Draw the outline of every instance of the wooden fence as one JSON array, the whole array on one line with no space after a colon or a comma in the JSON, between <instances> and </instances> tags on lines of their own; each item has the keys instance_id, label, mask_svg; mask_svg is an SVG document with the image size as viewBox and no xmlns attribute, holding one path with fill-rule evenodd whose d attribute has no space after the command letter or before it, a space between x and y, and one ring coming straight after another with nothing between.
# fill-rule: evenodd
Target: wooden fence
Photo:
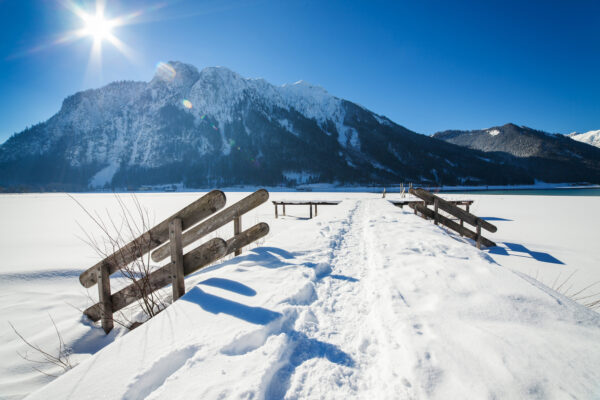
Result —
<instances>
[{"instance_id":1,"label":"wooden fence","mask_svg":"<svg viewBox=\"0 0 600 400\"><path fill-rule=\"evenodd\" d=\"M99 302L85 310L84 314L94 321L100 320L106 334L113 328L113 313L123 308L141 298L167 285L172 284L174 302L186 292L183 278L231 253L240 254L243 247L267 235L270 227L265 223L259 223L244 231L241 230L243 215L268 200L269 194L262 188L217 214L210 216L225 206L226 198L223 192L216 190L210 192L149 230L81 274L79 278L82 285L88 288L98 283ZM110 275L155 249L150 256L155 262L161 261L170 256L171 262L150 273L146 278L148 285L142 288L137 281L115 293L111 293L110 282ZM219 238L214 238L185 254L182 249L233 220L234 234L228 241Z\"/></svg>"},{"instance_id":2,"label":"wooden fence","mask_svg":"<svg viewBox=\"0 0 600 400\"><path fill-rule=\"evenodd\" d=\"M494 242L482 236L481 231L482 228L490 232L497 232L497 227L482 219L470 213L468 210L469 204L466 211L452 203L460 203L445 200L421 188L414 189L410 188L410 193L417 197L421 198L422 202L412 202L408 204L414 210L415 214L419 213L423 218L433 220L436 225L441 224L476 242L477 248L481 248L482 244L487 247L493 247L497 245ZM461 222L459 223L441 214L441 210L457 218ZM475 227L475 232L463 226L465 222ZM426 206L433 205L433 210Z\"/></svg>"}]
</instances>

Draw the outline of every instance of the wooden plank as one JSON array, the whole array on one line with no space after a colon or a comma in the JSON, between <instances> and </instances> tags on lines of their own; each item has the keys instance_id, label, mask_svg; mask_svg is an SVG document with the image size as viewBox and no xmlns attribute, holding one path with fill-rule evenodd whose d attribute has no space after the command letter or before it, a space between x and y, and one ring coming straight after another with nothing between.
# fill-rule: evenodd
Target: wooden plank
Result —
<instances>
[{"instance_id":1,"label":"wooden plank","mask_svg":"<svg viewBox=\"0 0 600 400\"><path fill-rule=\"evenodd\" d=\"M181 219L176 218L170 222L169 239L171 255L172 280L173 300L174 301L181 297L185 292L183 257L182 236L182 228Z\"/></svg>"},{"instance_id":2,"label":"wooden plank","mask_svg":"<svg viewBox=\"0 0 600 400\"><path fill-rule=\"evenodd\" d=\"M269 194L266 190L260 189L229 207L183 233L182 238L183 248L208 234L230 222L236 217L241 215L255 208L268 200ZM169 256L169 244L160 247L151 254L152 260L156 262L160 262Z\"/></svg>"},{"instance_id":3,"label":"wooden plank","mask_svg":"<svg viewBox=\"0 0 600 400\"><path fill-rule=\"evenodd\" d=\"M213 190L199 199L160 223L111 255L82 273L79 278L80 282L84 287L88 288L94 285L97 281L97 275L96 271L103 265L108 266L108 274L112 274L121 268L167 241L169 237L169 222L175 218L180 218L182 221L182 230L186 230L198 222L224 207L226 200L225 194L219 190Z\"/></svg>"},{"instance_id":4,"label":"wooden plank","mask_svg":"<svg viewBox=\"0 0 600 400\"><path fill-rule=\"evenodd\" d=\"M285 206L287 205L284 204L282 205L283 209L282 212L283 210L283 215L286 216L286 211Z\"/></svg>"},{"instance_id":5,"label":"wooden plank","mask_svg":"<svg viewBox=\"0 0 600 400\"><path fill-rule=\"evenodd\" d=\"M277 220L278 216L278 204L274 202L273 203L275 207L275 217Z\"/></svg>"},{"instance_id":6,"label":"wooden plank","mask_svg":"<svg viewBox=\"0 0 600 400\"><path fill-rule=\"evenodd\" d=\"M438 200L439 208L460 219L476 227L479 220L481 223L481 227L491 232L497 232L497 227L484 220L483 220L472 214L433 194L421 188L416 189L411 189L410 193L430 203L434 201L437 197Z\"/></svg>"},{"instance_id":7,"label":"wooden plank","mask_svg":"<svg viewBox=\"0 0 600 400\"><path fill-rule=\"evenodd\" d=\"M472 231L468 228L462 227L456 222L442 215L438 215L439 223L475 241L477 240L477 233ZM434 211L433 211L422 204L415 203L408 205L415 210L415 214L418 211L426 217L433 218L434 216ZM497 245L490 240L480 235L481 240L481 244L487 247L494 247Z\"/></svg>"},{"instance_id":8,"label":"wooden plank","mask_svg":"<svg viewBox=\"0 0 600 400\"><path fill-rule=\"evenodd\" d=\"M234 223L234 236L236 236L240 234L241 232L241 216L237 216L239 217L235 217L233 221ZM241 255L242 250L240 248L236 250L234 255L237 256Z\"/></svg>"},{"instance_id":9,"label":"wooden plank","mask_svg":"<svg viewBox=\"0 0 600 400\"><path fill-rule=\"evenodd\" d=\"M226 255L230 254L265 236L269 233L269 225L265 223L260 223L240 233L227 241L227 246Z\"/></svg>"},{"instance_id":10,"label":"wooden plank","mask_svg":"<svg viewBox=\"0 0 600 400\"><path fill-rule=\"evenodd\" d=\"M481 224L479 223L478 222L476 231L477 237L477 248L480 249L481 249L481 238L482 240L481 231Z\"/></svg>"},{"instance_id":11,"label":"wooden plank","mask_svg":"<svg viewBox=\"0 0 600 400\"><path fill-rule=\"evenodd\" d=\"M312 205L314 203L309 203L309 218L311 219L313 218L313 214Z\"/></svg>"},{"instance_id":12,"label":"wooden plank","mask_svg":"<svg viewBox=\"0 0 600 400\"><path fill-rule=\"evenodd\" d=\"M214 238L196 249L183 256L184 274L185 276L189 275L201 268L212 263L221 258L226 254L227 248L227 244L222 238ZM136 286L135 282L111 296L112 306L112 311L115 312L134 302L141 297L142 293L139 282ZM171 283L172 281L171 265L169 264L151 273L148 280L148 287L145 289L147 293L151 293ZM100 304L97 303L84 311L84 314L88 316L92 321L98 321L102 316Z\"/></svg>"},{"instance_id":13,"label":"wooden plank","mask_svg":"<svg viewBox=\"0 0 600 400\"><path fill-rule=\"evenodd\" d=\"M103 266L97 270L98 278L98 283L99 299L101 323L103 330L108 334L112 330L114 325L113 318L112 304L111 300L110 277L107 266Z\"/></svg>"},{"instance_id":14,"label":"wooden plank","mask_svg":"<svg viewBox=\"0 0 600 400\"><path fill-rule=\"evenodd\" d=\"M437 198L434 201L434 212L435 216L434 217L434 221L435 225L438 225L439 206L439 202Z\"/></svg>"},{"instance_id":15,"label":"wooden plank","mask_svg":"<svg viewBox=\"0 0 600 400\"><path fill-rule=\"evenodd\" d=\"M316 203L314 204L315 210L315 217L318 216L318 204Z\"/></svg>"}]
</instances>

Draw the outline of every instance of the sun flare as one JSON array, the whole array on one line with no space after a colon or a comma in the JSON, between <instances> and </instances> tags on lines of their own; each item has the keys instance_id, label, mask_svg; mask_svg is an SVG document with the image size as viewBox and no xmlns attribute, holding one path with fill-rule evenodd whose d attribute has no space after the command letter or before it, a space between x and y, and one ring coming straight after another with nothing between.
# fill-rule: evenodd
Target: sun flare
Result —
<instances>
[{"instance_id":1,"label":"sun flare","mask_svg":"<svg viewBox=\"0 0 600 400\"><path fill-rule=\"evenodd\" d=\"M110 38L113 25L112 21L105 19L103 15L98 14L84 17L85 26L83 29L83 33L86 35L91 36L97 41Z\"/></svg>"}]
</instances>

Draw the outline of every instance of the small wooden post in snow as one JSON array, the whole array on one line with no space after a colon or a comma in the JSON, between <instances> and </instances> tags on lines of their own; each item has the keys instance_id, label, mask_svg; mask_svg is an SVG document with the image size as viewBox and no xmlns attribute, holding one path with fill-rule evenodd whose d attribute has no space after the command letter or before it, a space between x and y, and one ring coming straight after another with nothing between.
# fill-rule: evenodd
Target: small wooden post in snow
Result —
<instances>
[{"instance_id":1,"label":"small wooden post in snow","mask_svg":"<svg viewBox=\"0 0 600 400\"><path fill-rule=\"evenodd\" d=\"M439 215L438 206L438 200L436 197L434 200L434 214L435 212L434 221L435 225L438 225L438 213Z\"/></svg>"},{"instance_id":2,"label":"small wooden post in snow","mask_svg":"<svg viewBox=\"0 0 600 400\"><path fill-rule=\"evenodd\" d=\"M173 302L185 294L184 269L183 258L182 235L182 220L179 218L174 218L169 225L169 235L171 258L171 264L173 296Z\"/></svg>"},{"instance_id":3,"label":"small wooden post in snow","mask_svg":"<svg viewBox=\"0 0 600 400\"><path fill-rule=\"evenodd\" d=\"M479 220L477 223L477 231L476 229L477 237L477 248L480 249L481 249L481 224Z\"/></svg>"},{"instance_id":4,"label":"small wooden post in snow","mask_svg":"<svg viewBox=\"0 0 600 400\"><path fill-rule=\"evenodd\" d=\"M101 324L104 331L108 334L113 328L113 316L111 296L110 282L109 265L103 264L98 269L97 283L99 294L99 302L101 306Z\"/></svg>"},{"instance_id":5,"label":"small wooden post in snow","mask_svg":"<svg viewBox=\"0 0 600 400\"><path fill-rule=\"evenodd\" d=\"M239 234L241 233L241 216L238 216L233 219L234 225L234 237ZM235 250L235 256L241 255L242 250L241 251L241 248Z\"/></svg>"}]
</instances>

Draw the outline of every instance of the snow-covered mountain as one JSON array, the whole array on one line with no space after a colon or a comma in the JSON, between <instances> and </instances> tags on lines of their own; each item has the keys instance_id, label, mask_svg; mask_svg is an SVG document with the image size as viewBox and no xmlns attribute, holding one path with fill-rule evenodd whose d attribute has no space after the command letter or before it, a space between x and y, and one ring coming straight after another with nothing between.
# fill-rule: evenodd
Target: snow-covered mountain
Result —
<instances>
[{"instance_id":1,"label":"snow-covered mountain","mask_svg":"<svg viewBox=\"0 0 600 400\"><path fill-rule=\"evenodd\" d=\"M538 179L546 181L560 181L564 182L583 181L597 182L600 178L600 149L574 141L562 134L553 134L509 123L505 125L482 130L464 131L450 130L434 134L435 138L471 149L483 151L489 154L503 154L512 156L511 161L512 165L520 165Z\"/></svg>"},{"instance_id":2,"label":"snow-covered mountain","mask_svg":"<svg viewBox=\"0 0 600 400\"><path fill-rule=\"evenodd\" d=\"M151 82L115 82L99 89L83 91L65 99L59 112L47 121L16 134L0 147L0 186L51 189L85 189L89 187L136 187L147 184L183 183L190 187L208 187L242 184L273 185L321 182L362 183L434 182L448 184L494 184L531 183L538 178L506 155L469 150L413 132L356 104L333 96L323 89L301 81L294 84L275 86L261 79L247 79L224 67L210 67L200 71L193 66L179 62L161 63ZM600 181L600 175L584 174L572 178Z\"/></svg>"},{"instance_id":3,"label":"snow-covered mountain","mask_svg":"<svg viewBox=\"0 0 600 400\"><path fill-rule=\"evenodd\" d=\"M600 130L588 131L590 132L580 133L574 132L568 135L567 136L574 140L584 143L586 143L596 147L600 147Z\"/></svg>"}]
</instances>

